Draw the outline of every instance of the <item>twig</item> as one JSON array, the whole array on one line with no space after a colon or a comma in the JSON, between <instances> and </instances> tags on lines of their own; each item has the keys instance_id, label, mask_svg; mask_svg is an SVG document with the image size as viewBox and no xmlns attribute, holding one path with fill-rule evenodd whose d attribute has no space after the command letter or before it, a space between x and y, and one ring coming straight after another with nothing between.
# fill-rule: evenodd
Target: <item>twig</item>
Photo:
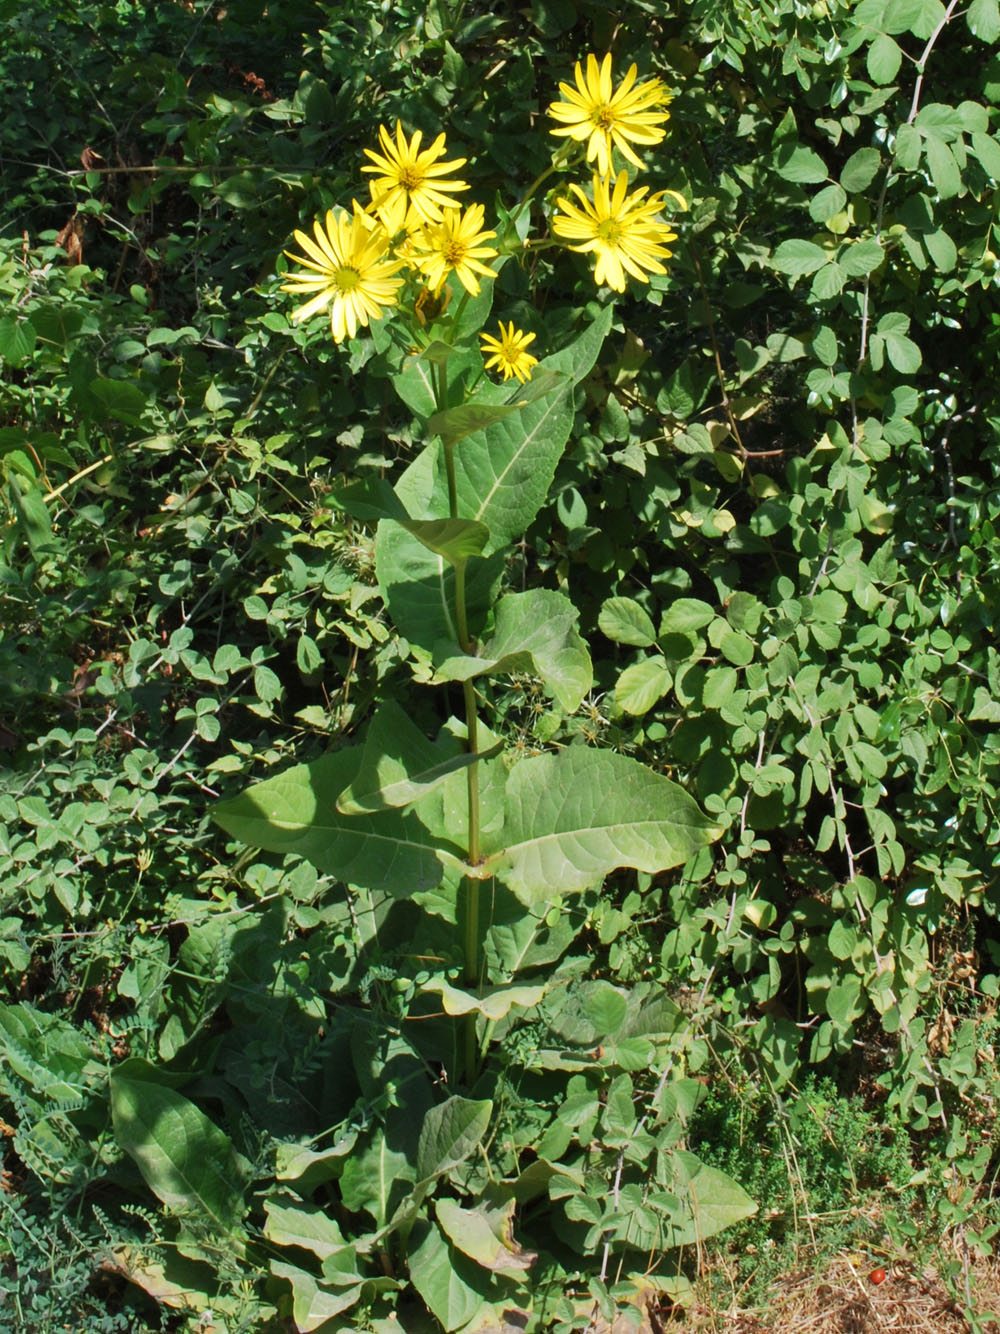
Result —
<instances>
[{"instance_id":1,"label":"twig","mask_svg":"<svg viewBox=\"0 0 1000 1334\"><path fill-rule=\"evenodd\" d=\"M731 433L738 447L741 457L747 457L747 453L733 412L726 385L711 307L696 246L693 241L688 241L689 250L697 275L706 314L707 327L713 351L714 364L722 398L722 405L726 414Z\"/></svg>"}]
</instances>

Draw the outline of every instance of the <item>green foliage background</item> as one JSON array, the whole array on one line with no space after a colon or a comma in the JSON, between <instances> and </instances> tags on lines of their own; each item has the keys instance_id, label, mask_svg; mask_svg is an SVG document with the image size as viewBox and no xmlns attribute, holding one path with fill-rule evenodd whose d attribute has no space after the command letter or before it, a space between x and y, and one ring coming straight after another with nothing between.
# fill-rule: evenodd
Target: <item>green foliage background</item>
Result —
<instances>
[{"instance_id":1,"label":"green foliage background","mask_svg":"<svg viewBox=\"0 0 1000 1334\"><path fill-rule=\"evenodd\" d=\"M682 1295L709 1223L684 1228L678 1163L768 1196L750 1148L737 1153L709 1080L807 1154L803 1087L818 1072L907 1138L909 1165L878 1163L864 1189L919 1190L946 1163L952 1186L923 1198L929 1237L961 1224L992 1245L1000 757L998 287L1000 15L996 1L889 0L606 6L558 0L523 8L472 3L60 4L0 5L0 619L0 1113L7 1151L0 1217L3 1305L17 1328L189 1329L209 1306L224 1329L385 1327L391 1309L414 1329L468 1326L472 1300L529 1311L532 1329L565 1329L636 1294L655 1248L661 1292ZM420 1014L419 971L446 939L412 905L349 892L305 861L238 850L209 821L214 804L255 780L353 741L377 702L399 701L428 736L445 721L414 682L422 661L387 619L375 580L372 530L341 515L330 496L345 479L399 474L420 438L372 338L336 350L321 319L293 329L278 285L291 230L355 192L360 151L395 117L475 162L475 190L489 210L511 204L551 159L544 109L578 57L608 49L676 90L656 182L691 199L668 275L617 304L602 358L574 397L574 428L547 504L507 568L518 588L562 590L576 606L600 687L571 713L522 677L494 690L486 724L520 754L585 744L637 757L690 790L727 832L676 875L615 875L598 891L539 909L537 939L523 956L498 898L490 965L526 983L557 979L559 1000L496 1028L489 1088L446 1089L447 1027ZM582 258L543 249L499 272L493 306L555 352L605 305ZM515 1182L518 1241L538 1254L528 1298L521 1269L491 1277L438 1240L470 1198L499 1231L495 1182ZM215 1172L171 1187L157 1151L186 1169L178 1143ZM442 1106L467 1119L461 1154L438 1123ZM351 1300L334 1313L289 1270ZM916 1224L900 1209L890 1235L902 1248ZM135 1108L155 1108L159 1131L138 1134ZM381 1245L406 1189L414 1210ZM475 1109L489 1097L497 1110L488 1135Z\"/></svg>"}]
</instances>

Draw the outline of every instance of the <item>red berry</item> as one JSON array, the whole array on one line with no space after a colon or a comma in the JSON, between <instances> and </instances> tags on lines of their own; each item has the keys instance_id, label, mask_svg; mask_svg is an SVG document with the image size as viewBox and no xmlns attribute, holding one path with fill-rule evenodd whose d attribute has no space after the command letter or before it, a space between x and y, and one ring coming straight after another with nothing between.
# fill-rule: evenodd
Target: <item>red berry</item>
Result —
<instances>
[{"instance_id":1,"label":"red berry","mask_svg":"<svg viewBox=\"0 0 1000 1334\"><path fill-rule=\"evenodd\" d=\"M887 1274L884 1268L879 1267L873 1270L869 1275L869 1281L873 1284L878 1285L885 1281Z\"/></svg>"}]
</instances>

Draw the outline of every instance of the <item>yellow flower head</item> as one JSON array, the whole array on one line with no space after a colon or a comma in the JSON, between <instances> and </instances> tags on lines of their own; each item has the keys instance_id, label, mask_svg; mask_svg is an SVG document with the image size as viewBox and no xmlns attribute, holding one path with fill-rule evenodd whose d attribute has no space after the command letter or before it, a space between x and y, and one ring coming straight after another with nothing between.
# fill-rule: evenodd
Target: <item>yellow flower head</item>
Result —
<instances>
[{"instance_id":1,"label":"yellow flower head","mask_svg":"<svg viewBox=\"0 0 1000 1334\"><path fill-rule=\"evenodd\" d=\"M485 362L486 369L495 369L502 374L505 381L513 376L523 383L530 379L532 367L538 364L538 359L526 351L528 346L537 335L516 329L512 320L506 330L500 320L498 339L484 333L480 334L483 355L491 354Z\"/></svg>"},{"instance_id":2,"label":"yellow flower head","mask_svg":"<svg viewBox=\"0 0 1000 1334\"><path fill-rule=\"evenodd\" d=\"M353 215L340 211L329 210L322 224L314 221L314 239L299 230L293 234L306 256L285 252L292 260L305 267L306 272L291 272L281 290L309 296L308 300L291 315L293 322L300 322L331 306L331 334L337 343L356 334L358 327L380 318L385 308L393 306L402 280L394 276L403 265L400 261L387 259L388 237L384 227L364 213L357 201L353 201Z\"/></svg>"},{"instance_id":3,"label":"yellow flower head","mask_svg":"<svg viewBox=\"0 0 1000 1334\"><path fill-rule=\"evenodd\" d=\"M549 133L587 142L587 162L596 158L596 169L603 177L611 173L611 150L614 145L634 167L642 168L644 164L629 144L655 145L665 137L665 131L658 126L669 119L669 113L662 109L670 99L670 93L658 78L636 84L637 67L632 63L617 91L613 90L611 74L611 54L606 54L599 68L595 54L587 56L587 72L585 78L579 61L575 67L576 87L560 82L559 88L565 100L552 103L548 109L549 115L562 124Z\"/></svg>"},{"instance_id":4,"label":"yellow flower head","mask_svg":"<svg viewBox=\"0 0 1000 1334\"><path fill-rule=\"evenodd\" d=\"M642 282L648 282L647 272L663 274L666 270L659 261L670 257L666 244L677 239L677 234L655 216L663 206L666 195L683 200L673 192L661 191L647 198L647 189L643 186L629 195L627 173L623 170L615 181L612 192L610 179L593 175L593 203L578 185L572 183L569 188L578 197L578 204L562 197L557 199L558 211L552 221L553 234L571 243L568 248L578 252L596 252L595 281L624 292L626 272Z\"/></svg>"},{"instance_id":5,"label":"yellow flower head","mask_svg":"<svg viewBox=\"0 0 1000 1334\"><path fill-rule=\"evenodd\" d=\"M480 288L476 273L492 277L494 271L480 261L497 256L497 250L482 243L497 237L494 230L483 230L484 210L482 205L475 203L462 213L457 206L445 209L440 222L426 225L415 239L415 259L432 292L438 293L449 272L454 272L469 295L478 295Z\"/></svg>"},{"instance_id":6,"label":"yellow flower head","mask_svg":"<svg viewBox=\"0 0 1000 1334\"><path fill-rule=\"evenodd\" d=\"M369 183L373 208L392 237L405 226L410 230L423 223L440 221L443 208L456 205L451 194L469 189L467 182L441 179L465 165L466 159L438 162L445 151L445 137L442 132L427 150L420 151L421 132L417 131L408 143L398 120L395 129L395 142L385 126L379 126L380 153L367 149L363 150L374 165L363 165L362 170L375 178Z\"/></svg>"}]
</instances>

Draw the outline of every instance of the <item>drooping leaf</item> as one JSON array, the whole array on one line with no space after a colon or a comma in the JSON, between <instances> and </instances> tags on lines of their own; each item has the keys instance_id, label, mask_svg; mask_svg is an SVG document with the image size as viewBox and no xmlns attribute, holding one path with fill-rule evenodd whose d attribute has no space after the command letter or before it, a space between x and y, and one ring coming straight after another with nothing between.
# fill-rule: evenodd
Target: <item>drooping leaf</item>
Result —
<instances>
[{"instance_id":1,"label":"drooping leaf","mask_svg":"<svg viewBox=\"0 0 1000 1334\"><path fill-rule=\"evenodd\" d=\"M141 1058L131 1058L113 1071L110 1082L112 1115L116 1142L133 1158L149 1187L171 1213L196 1215L219 1231L226 1232L238 1223L244 1211L244 1195L250 1167L223 1131L186 1097L151 1078L151 1067Z\"/></svg>"},{"instance_id":2,"label":"drooping leaf","mask_svg":"<svg viewBox=\"0 0 1000 1334\"><path fill-rule=\"evenodd\" d=\"M721 834L682 788L636 761L612 752L572 746L554 755L543 755L520 761L508 778L503 850L488 858L482 871L495 873L527 905L560 894L578 892L600 883L611 870L625 865L652 873L679 864Z\"/></svg>"},{"instance_id":3,"label":"drooping leaf","mask_svg":"<svg viewBox=\"0 0 1000 1334\"><path fill-rule=\"evenodd\" d=\"M411 1281L427 1306L448 1334L469 1324L488 1301L490 1276L469 1259L450 1245L437 1225L422 1219L414 1226L409 1254L409 1270Z\"/></svg>"},{"instance_id":4,"label":"drooping leaf","mask_svg":"<svg viewBox=\"0 0 1000 1334\"><path fill-rule=\"evenodd\" d=\"M529 1269L537 1257L535 1253L524 1251L513 1238L513 1224L516 1201L512 1198L502 1204L491 1206L484 1201L473 1209L463 1208L451 1200L443 1199L437 1201L435 1206L438 1223L454 1247L487 1270L502 1272Z\"/></svg>"},{"instance_id":5,"label":"drooping leaf","mask_svg":"<svg viewBox=\"0 0 1000 1334\"><path fill-rule=\"evenodd\" d=\"M318 1205L289 1194L277 1196L273 1195L264 1201L266 1220L263 1227L263 1235L276 1245L297 1246L310 1251L322 1259L348 1247L336 1221Z\"/></svg>"},{"instance_id":6,"label":"drooping leaf","mask_svg":"<svg viewBox=\"0 0 1000 1334\"><path fill-rule=\"evenodd\" d=\"M487 1020L494 1021L504 1017L514 1008L528 1009L536 1005L545 997L546 985L520 985L489 987L474 993L465 991L453 986L444 978L434 978L421 985L420 991L440 995L445 1012L452 1016L460 1016L475 1012L483 1015Z\"/></svg>"},{"instance_id":7,"label":"drooping leaf","mask_svg":"<svg viewBox=\"0 0 1000 1334\"><path fill-rule=\"evenodd\" d=\"M270 1261L270 1272L276 1278L287 1280L291 1284L293 1297L292 1316L298 1334L309 1334L356 1304L362 1292L361 1284L357 1284L345 1289L338 1289L322 1283L312 1274L292 1264L274 1259Z\"/></svg>"},{"instance_id":8,"label":"drooping leaf","mask_svg":"<svg viewBox=\"0 0 1000 1334\"><path fill-rule=\"evenodd\" d=\"M400 525L430 551L443 558L454 567L464 567L471 557L481 555L489 539L489 532L484 524L471 520L446 518L431 520L403 520Z\"/></svg>"},{"instance_id":9,"label":"drooping leaf","mask_svg":"<svg viewBox=\"0 0 1000 1334\"><path fill-rule=\"evenodd\" d=\"M394 701L386 699L378 708L368 728L357 774L337 799L337 808L344 815L355 815L408 805L426 795L455 771L465 768L477 758L464 750L459 739L446 731L435 741L429 741L413 722L409 714ZM498 745L494 747L479 758L497 753Z\"/></svg>"},{"instance_id":10,"label":"drooping leaf","mask_svg":"<svg viewBox=\"0 0 1000 1334\"><path fill-rule=\"evenodd\" d=\"M577 629L578 612L568 598L554 590L534 589L522 593L506 595L497 605L495 632L474 655L451 656L436 666L435 681L468 680L484 674L530 672L541 678L549 694L568 712L575 712L593 682L590 654Z\"/></svg>"}]
</instances>

